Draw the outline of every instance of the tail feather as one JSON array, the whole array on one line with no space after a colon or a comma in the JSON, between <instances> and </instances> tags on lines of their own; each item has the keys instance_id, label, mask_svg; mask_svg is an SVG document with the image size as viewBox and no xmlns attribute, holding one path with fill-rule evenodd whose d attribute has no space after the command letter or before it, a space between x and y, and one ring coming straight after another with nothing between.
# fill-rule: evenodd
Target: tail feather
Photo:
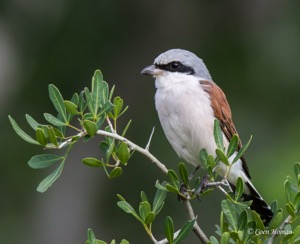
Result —
<instances>
[{"instance_id":1,"label":"tail feather","mask_svg":"<svg viewBox=\"0 0 300 244\"><path fill-rule=\"evenodd\" d=\"M246 201L252 200L252 203L250 207L251 209L256 211L260 216L263 221L265 226L267 226L270 222L273 216L273 213L270 207L264 200L261 196L249 181L247 182L246 183L247 188L248 187L250 194L244 194L243 196Z\"/></svg>"}]
</instances>

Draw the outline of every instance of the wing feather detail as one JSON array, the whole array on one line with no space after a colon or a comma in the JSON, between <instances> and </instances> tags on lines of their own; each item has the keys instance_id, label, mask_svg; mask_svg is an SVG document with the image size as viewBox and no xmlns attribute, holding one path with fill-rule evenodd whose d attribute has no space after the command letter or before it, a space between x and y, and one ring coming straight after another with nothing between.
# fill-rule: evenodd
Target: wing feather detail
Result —
<instances>
[{"instance_id":1,"label":"wing feather detail","mask_svg":"<svg viewBox=\"0 0 300 244\"><path fill-rule=\"evenodd\" d=\"M236 129L232 120L232 116L230 107L228 103L225 95L221 89L214 83L210 81L204 80L200 80L200 84L203 90L209 94L210 96L211 101L211 105L213 109L215 117L219 120L221 128L228 141L230 141L233 135L238 133ZM246 161L244 157L241 158L243 164L243 168L248 178L251 179L251 178L248 167ZM239 138L239 144L238 148L240 149L242 146L241 140Z\"/></svg>"}]
</instances>

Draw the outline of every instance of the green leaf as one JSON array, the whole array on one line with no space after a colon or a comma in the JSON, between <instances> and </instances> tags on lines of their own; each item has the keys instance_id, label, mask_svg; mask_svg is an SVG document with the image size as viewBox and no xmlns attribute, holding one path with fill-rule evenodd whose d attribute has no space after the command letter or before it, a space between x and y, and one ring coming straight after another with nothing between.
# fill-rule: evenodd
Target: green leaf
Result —
<instances>
[{"instance_id":1,"label":"green leaf","mask_svg":"<svg viewBox=\"0 0 300 244\"><path fill-rule=\"evenodd\" d=\"M101 102L103 102L101 96L101 82L103 79L103 77L100 71L101 70L96 70L93 76L92 81L92 87L91 94L92 92L93 110L93 111L95 118L98 112L99 107L100 109Z\"/></svg>"},{"instance_id":2,"label":"green leaf","mask_svg":"<svg viewBox=\"0 0 300 244\"><path fill-rule=\"evenodd\" d=\"M64 101L62 96L60 92L57 87L52 84L50 84L48 88L49 92L49 96L56 110L62 117L64 122L67 123L68 121L67 119L66 108L63 101Z\"/></svg>"},{"instance_id":3,"label":"green leaf","mask_svg":"<svg viewBox=\"0 0 300 244\"><path fill-rule=\"evenodd\" d=\"M192 230L194 226L196 219L192 219L194 220L187 221L181 229L174 242L174 243L178 243L180 242L188 236L188 235Z\"/></svg>"},{"instance_id":4,"label":"green leaf","mask_svg":"<svg viewBox=\"0 0 300 244\"><path fill-rule=\"evenodd\" d=\"M272 219L269 225L269 229L276 229L280 226L282 222L283 216L282 212L278 212Z\"/></svg>"},{"instance_id":5,"label":"green leaf","mask_svg":"<svg viewBox=\"0 0 300 244\"><path fill-rule=\"evenodd\" d=\"M262 231L266 229L265 228L263 221L262 221L260 216L256 211L252 210L251 209L252 216L253 218L256 223L256 225L257 229L262 230Z\"/></svg>"},{"instance_id":6,"label":"green leaf","mask_svg":"<svg viewBox=\"0 0 300 244\"><path fill-rule=\"evenodd\" d=\"M209 166L210 166L213 170L216 164L214 157L210 154L209 154L207 158L207 162Z\"/></svg>"},{"instance_id":7,"label":"green leaf","mask_svg":"<svg viewBox=\"0 0 300 244\"><path fill-rule=\"evenodd\" d=\"M294 187L291 181L290 180L286 180L284 184L285 188L285 193L287 201L287 202L291 202L293 201L295 196L295 191L296 193L297 189L294 189Z\"/></svg>"},{"instance_id":8,"label":"green leaf","mask_svg":"<svg viewBox=\"0 0 300 244\"><path fill-rule=\"evenodd\" d=\"M220 150L224 151L224 150L223 133L221 129L220 124L218 119L215 119L214 122L214 136L215 142L217 146Z\"/></svg>"},{"instance_id":9,"label":"green leaf","mask_svg":"<svg viewBox=\"0 0 300 244\"><path fill-rule=\"evenodd\" d=\"M273 213L276 213L278 209L278 201L277 200L273 200L270 205L271 209Z\"/></svg>"},{"instance_id":10,"label":"green leaf","mask_svg":"<svg viewBox=\"0 0 300 244\"><path fill-rule=\"evenodd\" d=\"M247 212L245 209L240 215L238 219L238 230L242 230L245 229L245 228L247 224Z\"/></svg>"},{"instance_id":11,"label":"green leaf","mask_svg":"<svg viewBox=\"0 0 300 244\"><path fill-rule=\"evenodd\" d=\"M27 121L33 130L36 131L36 129L40 127L42 125L40 124L34 119L29 115L27 113L25 116Z\"/></svg>"},{"instance_id":12,"label":"green leaf","mask_svg":"<svg viewBox=\"0 0 300 244\"><path fill-rule=\"evenodd\" d=\"M232 163L233 164L241 158L247 149L250 144L251 140L252 140L252 136L251 136L248 142L244 145L243 145L237 154Z\"/></svg>"},{"instance_id":13,"label":"green leaf","mask_svg":"<svg viewBox=\"0 0 300 244\"><path fill-rule=\"evenodd\" d=\"M292 242L290 243L299 243L300 239L300 227L299 225L292 231L293 233L292 237L290 241Z\"/></svg>"},{"instance_id":14,"label":"green leaf","mask_svg":"<svg viewBox=\"0 0 300 244\"><path fill-rule=\"evenodd\" d=\"M178 194L180 194L180 193L179 189L169 184L166 184L165 187L168 191Z\"/></svg>"},{"instance_id":15,"label":"green leaf","mask_svg":"<svg viewBox=\"0 0 300 244\"><path fill-rule=\"evenodd\" d=\"M109 177L110 179L119 177L120 175L121 177L122 172L122 168L120 167L116 167L110 172Z\"/></svg>"},{"instance_id":16,"label":"green leaf","mask_svg":"<svg viewBox=\"0 0 300 244\"><path fill-rule=\"evenodd\" d=\"M230 166L230 164L228 160L228 159L224 153L221 149L217 148L216 151L216 153L220 161L222 161L226 166Z\"/></svg>"},{"instance_id":17,"label":"green leaf","mask_svg":"<svg viewBox=\"0 0 300 244\"><path fill-rule=\"evenodd\" d=\"M55 131L53 127L52 126L48 126L47 128L47 132L51 143L53 143L56 147L58 146L58 142L57 140Z\"/></svg>"},{"instance_id":18,"label":"green leaf","mask_svg":"<svg viewBox=\"0 0 300 244\"><path fill-rule=\"evenodd\" d=\"M239 140L237 135L235 133L230 140L230 141L227 151L227 157L230 158L230 156L231 156L237 151L238 147Z\"/></svg>"},{"instance_id":19,"label":"green leaf","mask_svg":"<svg viewBox=\"0 0 300 244\"><path fill-rule=\"evenodd\" d=\"M222 200L221 204L224 215L225 215L228 222L235 232L236 230L237 232L237 215L235 207L233 203L229 200Z\"/></svg>"},{"instance_id":20,"label":"green leaf","mask_svg":"<svg viewBox=\"0 0 300 244\"><path fill-rule=\"evenodd\" d=\"M291 215L294 219L295 217L295 209L292 203L290 202L289 201L286 205L286 209L290 216Z\"/></svg>"},{"instance_id":21,"label":"green leaf","mask_svg":"<svg viewBox=\"0 0 300 244\"><path fill-rule=\"evenodd\" d=\"M64 165L64 159L56 170L55 170L49 175L41 182L40 183L37 189L37 191L42 193L44 192L58 179L62 172Z\"/></svg>"},{"instance_id":22,"label":"green leaf","mask_svg":"<svg viewBox=\"0 0 300 244\"><path fill-rule=\"evenodd\" d=\"M153 212L149 212L146 216L144 221L146 225L150 225L149 224L154 222L156 216Z\"/></svg>"},{"instance_id":23,"label":"green leaf","mask_svg":"<svg viewBox=\"0 0 300 244\"><path fill-rule=\"evenodd\" d=\"M124 137L127 132L127 131L129 128L131 124L132 120L129 120L129 121L125 127L125 129L123 131L121 136L123 136Z\"/></svg>"},{"instance_id":24,"label":"green leaf","mask_svg":"<svg viewBox=\"0 0 300 244\"><path fill-rule=\"evenodd\" d=\"M167 192L161 189L157 189L156 192L153 202L152 206L152 210L156 216L161 210L167 195Z\"/></svg>"},{"instance_id":25,"label":"green leaf","mask_svg":"<svg viewBox=\"0 0 300 244\"><path fill-rule=\"evenodd\" d=\"M139 207L139 214L142 220L145 221L145 219L148 213L151 212L151 207L149 203L150 202L144 201L142 202L140 202Z\"/></svg>"},{"instance_id":26,"label":"green leaf","mask_svg":"<svg viewBox=\"0 0 300 244\"><path fill-rule=\"evenodd\" d=\"M295 207L296 210L299 206L300 208L300 192L298 192L295 197L293 203Z\"/></svg>"},{"instance_id":27,"label":"green leaf","mask_svg":"<svg viewBox=\"0 0 300 244\"><path fill-rule=\"evenodd\" d=\"M221 237L220 244L228 244L230 239L230 233L229 232L226 232L222 233Z\"/></svg>"},{"instance_id":28,"label":"green leaf","mask_svg":"<svg viewBox=\"0 0 300 244\"><path fill-rule=\"evenodd\" d=\"M66 126L60 126L57 128L63 136L64 135L66 134ZM62 121L62 117L59 113L57 116L57 120L58 119Z\"/></svg>"},{"instance_id":29,"label":"green leaf","mask_svg":"<svg viewBox=\"0 0 300 244\"><path fill-rule=\"evenodd\" d=\"M148 198L145 192L143 191L141 191L141 199L142 201L146 201L149 202L148 199Z\"/></svg>"},{"instance_id":30,"label":"green leaf","mask_svg":"<svg viewBox=\"0 0 300 244\"><path fill-rule=\"evenodd\" d=\"M95 235L94 234L92 230L92 229L89 228L88 231L88 238L89 244L97 244Z\"/></svg>"},{"instance_id":31,"label":"green leaf","mask_svg":"<svg viewBox=\"0 0 300 244\"><path fill-rule=\"evenodd\" d=\"M168 171L168 177L170 181L170 184L174 187L178 189L179 187L179 181L178 177L174 171L170 169Z\"/></svg>"},{"instance_id":32,"label":"green leaf","mask_svg":"<svg viewBox=\"0 0 300 244\"><path fill-rule=\"evenodd\" d=\"M225 212L221 211L220 218L220 233L222 233L226 231L227 230L226 226L227 228L227 223L225 222L224 213Z\"/></svg>"},{"instance_id":33,"label":"green leaf","mask_svg":"<svg viewBox=\"0 0 300 244\"><path fill-rule=\"evenodd\" d=\"M204 149L201 149L199 155L201 164L207 169L208 168L207 157L208 159L208 154L206 150L207 149L202 148Z\"/></svg>"},{"instance_id":34,"label":"green leaf","mask_svg":"<svg viewBox=\"0 0 300 244\"><path fill-rule=\"evenodd\" d=\"M47 138L43 130L44 129L38 128L36 131L36 138L39 143L43 146L46 146L47 144Z\"/></svg>"},{"instance_id":35,"label":"green leaf","mask_svg":"<svg viewBox=\"0 0 300 244\"><path fill-rule=\"evenodd\" d=\"M34 169L37 169L46 168L64 159L64 156L60 156L51 154L40 154L42 155L37 155L32 157L28 162L29 166Z\"/></svg>"},{"instance_id":36,"label":"green leaf","mask_svg":"<svg viewBox=\"0 0 300 244\"><path fill-rule=\"evenodd\" d=\"M179 163L179 174L181 179L183 183L187 186L189 182L188 181L188 175L186 167L184 163Z\"/></svg>"},{"instance_id":37,"label":"green leaf","mask_svg":"<svg viewBox=\"0 0 300 244\"><path fill-rule=\"evenodd\" d=\"M117 194L117 198L118 196L119 200L124 201L126 202L125 198L119 194Z\"/></svg>"},{"instance_id":38,"label":"green leaf","mask_svg":"<svg viewBox=\"0 0 300 244\"><path fill-rule=\"evenodd\" d=\"M120 243L121 244L130 244L127 240L123 239L122 239Z\"/></svg>"},{"instance_id":39,"label":"green leaf","mask_svg":"<svg viewBox=\"0 0 300 244\"><path fill-rule=\"evenodd\" d=\"M236 185L235 196L235 200L238 201L242 196L244 192L244 183L241 177L238 177Z\"/></svg>"},{"instance_id":40,"label":"green leaf","mask_svg":"<svg viewBox=\"0 0 300 244\"><path fill-rule=\"evenodd\" d=\"M240 230L237 232L239 240L242 241L244 236L244 232Z\"/></svg>"},{"instance_id":41,"label":"green leaf","mask_svg":"<svg viewBox=\"0 0 300 244\"><path fill-rule=\"evenodd\" d=\"M39 142L34 139L31 137L21 129L13 118L10 115L8 116L11 124L16 133L24 140L32 144L39 145Z\"/></svg>"},{"instance_id":42,"label":"green leaf","mask_svg":"<svg viewBox=\"0 0 300 244\"><path fill-rule=\"evenodd\" d=\"M219 244L218 240L213 236L211 236L210 239L210 243L215 244Z\"/></svg>"},{"instance_id":43,"label":"green leaf","mask_svg":"<svg viewBox=\"0 0 300 244\"><path fill-rule=\"evenodd\" d=\"M168 216L168 218L167 216L165 220L164 229L165 235L169 243L171 244L175 243L173 242L174 238L174 227L172 218Z\"/></svg>"},{"instance_id":44,"label":"green leaf","mask_svg":"<svg viewBox=\"0 0 300 244\"><path fill-rule=\"evenodd\" d=\"M101 161L95 158L88 157L86 158L85 158L82 160L85 165L92 167L98 167L103 166L106 164Z\"/></svg>"},{"instance_id":45,"label":"green leaf","mask_svg":"<svg viewBox=\"0 0 300 244\"><path fill-rule=\"evenodd\" d=\"M134 209L128 202L124 201L119 201L117 204L121 209L127 213L131 214L139 221L143 224L144 224L143 220L140 218Z\"/></svg>"},{"instance_id":46,"label":"green leaf","mask_svg":"<svg viewBox=\"0 0 300 244\"><path fill-rule=\"evenodd\" d=\"M106 118L105 116L99 116L101 117L97 119L96 123L97 129L100 129L102 126Z\"/></svg>"},{"instance_id":47,"label":"green leaf","mask_svg":"<svg viewBox=\"0 0 300 244\"><path fill-rule=\"evenodd\" d=\"M112 97L114 93L115 89L115 85L114 84L110 90L109 98L107 99L112 100Z\"/></svg>"},{"instance_id":48,"label":"green leaf","mask_svg":"<svg viewBox=\"0 0 300 244\"><path fill-rule=\"evenodd\" d=\"M50 123L55 126L65 126L68 125L64 122L60 120L54 116L48 113L44 113L44 118Z\"/></svg>"},{"instance_id":49,"label":"green leaf","mask_svg":"<svg viewBox=\"0 0 300 244\"><path fill-rule=\"evenodd\" d=\"M118 118L119 115L123 107L123 99L118 96L113 99L113 104L115 105L113 109L113 116L114 118Z\"/></svg>"},{"instance_id":50,"label":"green leaf","mask_svg":"<svg viewBox=\"0 0 300 244\"><path fill-rule=\"evenodd\" d=\"M156 188L164 191L168 191L165 186L167 183L166 181L165 181L160 184L160 183L157 179L155 185Z\"/></svg>"},{"instance_id":51,"label":"green leaf","mask_svg":"<svg viewBox=\"0 0 300 244\"><path fill-rule=\"evenodd\" d=\"M71 102L76 105L76 108L78 106L79 102L79 97L77 93L74 93L71 99Z\"/></svg>"},{"instance_id":52,"label":"green leaf","mask_svg":"<svg viewBox=\"0 0 300 244\"><path fill-rule=\"evenodd\" d=\"M118 158L123 165L126 165L130 157L130 152L128 147L126 143L125 142L121 142L121 143L118 148L116 152Z\"/></svg>"},{"instance_id":53,"label":"green leaf","mask_svg":"<svg viewBox=\"0 0 300 244\"><path fill-rule=\"evenodd\" d=\"M119 201L117 204L121 209L127 213L133 214L137 216L138 216L135 210L134 209L128 202L124 201Z\"/></svg>"},{"instance_id":54,"label":"green leaf","mask_svg":"<svg viewBox=\"0 0 300 244\"><path fill-rule=\"evenodd\" d=\"M101 151L102 151L104 155L104 159L107 164L109 160L111 155L112 150L111 149L111 145L113 144L114 146L114 143L110 144L110 145L105 141L101 141L103 142L100 142L99 146Z\"/></svg>"},{"instance_id":55,"label":"green leaf","mask_svg":"<svg viewBox=\"0 0 300 244\"><path fill-rule=\"evenodd\" d=\"M55 133L56 137L60 138L61 139L65 138L64 137L64 136L61 131L54 127L52 127Z\"/></svg>"},{"instance_id":56,"label":"green leaf","mask_svg":"<svg viewBox=\"0 0 300 244\"><path fill-rule=\"evenodd\" d=\"M114 105L109 101L107 101L101 108L99 112L98 113L98 117L104 114L106 114L110 112L112 109L113 111Z\"/></svg>"},{"instance_id":57,"label":"green leaf","mask_svg":"<svg viewBox=\"0 0 300 244\"><path fill-rule=\"evenodd\" d=\"M98 129L96 123L93 122L89 120L84 120L83 125L85 129L89 136L93 137L96 134Z\"/></svg>"},{"instance_id":58,"label":"green leaf","mask_svg":"<svg viewBox=\"0 0 300 244\"><path fill-rule=\"evenodd\" d=\"M77 115L81 113L78 111L77 110L77 105L70 101L66 100L65 99L64 104L65 106L67 111L71 114L73 115Z\"/></svg>"}]
</instances>

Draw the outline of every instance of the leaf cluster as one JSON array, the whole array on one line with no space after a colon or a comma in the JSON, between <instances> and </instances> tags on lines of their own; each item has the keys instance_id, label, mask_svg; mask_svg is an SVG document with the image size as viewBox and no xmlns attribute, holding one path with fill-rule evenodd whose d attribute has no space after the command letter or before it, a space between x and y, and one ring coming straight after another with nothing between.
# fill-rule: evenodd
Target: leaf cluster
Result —
<instances>
[{"instance_id":1,"label":"leaf cluster","mask_svg":"<svg viewBox=\"0 0 300 244\"><path fill-rule=\"evenodd\" d=\"M117 119L125 113L128 107L123 108L123 99L117 96L112 98L114 91L114 87L109 91L108 85L104 80L100 70L96 70L92 78L91 85L91 89L86 87L79 93L74 93L70 100L65 100L57 87L52 84L48 86L49 96L57 114L44 113L44 117L48 124L39 123L27 113L25 117L28 123L34 131L35 137L31 136L21 129L14 119L9 115L9 119L16 133L25 141L32 144L41 146L45 149L61 149L66 148L64 155L61 156L53 154L44 154L33 156L28 163L31 168L38 169L46 168L55 165L56 169L39 184L37 191L44 192L58 179L62 172L66 160L74 144L81 138L86 142L93 138L104 126L104 130L110 133L116 133L117 129ZM126 143L116 141L108 137L98 145L102 153L102 157L98 159L89 157L83 159L83 164L94 167L102 167L109 178L114 178L122 175L122 167L119 165L126 165L133 151L129 149ZM122 134L124 136L129 128L131 120L129 121ZM115 163L110 163L111 158Z\"/></svg>"}]
</instances>

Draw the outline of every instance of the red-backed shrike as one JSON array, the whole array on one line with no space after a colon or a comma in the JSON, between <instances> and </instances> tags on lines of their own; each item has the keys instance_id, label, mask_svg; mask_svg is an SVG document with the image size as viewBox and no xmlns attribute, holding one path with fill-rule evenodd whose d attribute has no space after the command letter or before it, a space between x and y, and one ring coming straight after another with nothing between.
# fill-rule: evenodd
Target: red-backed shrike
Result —
<instances>
[{"instance_id":1,"label":"red-backed shrike","mask_svg":"<svg viewBox=\"0 0 300 244\"><path fill-rule=\"evenodd\" d=\"M154 60L154 64L144 68L141 72L142 74L151 75L156 78L155 83L156 88L155 103L161 124L165 134L168 140L177 154L187 162L195 166L200 166L200 160L199 153L201 149L205 148L209 154L216 156L216 145L213 132L214 120L218 119L223 132L224 146L227 147L231 138L234 134L238 134L232 120L231 111L225 95L221 89L214 83L208 70L202 60L194 54L188 51L180 49L171 49L161 54ZM242 178L244 182L244 200L252 200L251 210L252 209L259 213L266 225L270 222L273 214L268 204L266 203L250 181L251 178L244 156L232 166L230 171L227 176L227 180L234 191L238 177ZM228 170L226 165L221 162L218 166L217 171L220 176L224 177ZM239 142L239 149L241 146L241 142ZM231 161L235 156L234 154Z\"/></svg>"}]
</instances>

